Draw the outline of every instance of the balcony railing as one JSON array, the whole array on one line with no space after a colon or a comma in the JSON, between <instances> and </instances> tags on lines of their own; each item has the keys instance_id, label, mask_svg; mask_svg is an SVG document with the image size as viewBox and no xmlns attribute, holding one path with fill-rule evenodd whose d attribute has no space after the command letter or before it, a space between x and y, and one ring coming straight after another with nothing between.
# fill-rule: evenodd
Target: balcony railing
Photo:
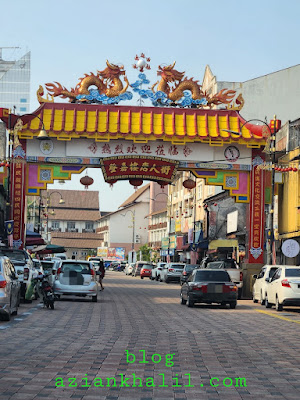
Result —
<instances>
[{"instance_id":1,"label":"balcony railing","mask_svg":"<svg viewBox=\"0 0 300 400\"><path fill-rule=\"evenodd\" d=\"M95 233L95 229L82 229L82 233Z\"/></svg>"}]
</instances>

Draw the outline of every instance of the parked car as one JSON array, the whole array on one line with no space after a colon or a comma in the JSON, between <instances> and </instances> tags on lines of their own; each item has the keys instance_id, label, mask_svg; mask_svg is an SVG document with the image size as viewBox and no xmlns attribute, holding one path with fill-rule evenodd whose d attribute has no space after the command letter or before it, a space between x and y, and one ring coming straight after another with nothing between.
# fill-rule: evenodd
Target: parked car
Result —
<instances>
[{"instance_id":1,"label":"parked car","mask_svg":"<svg viewBox=\"0 0 300 400\"><path fill-rule=\"evenodd\" d=\"M188 278L191 274L194 269L199 268L199 265L191 264L186 264L184 268L180 277L180 283L181 285L186 282Z\"/></svg>"},{"instance_id":2,"label":"parked car","mask_svg":"<svg viewBox=\"0 0 300 400\"><path fill-rule=\"evenodd\" d=\"M237 287L231 280L230 276L227 271L218 269L194 269L187 281L182 285L180 294L181 298L181 304L187 304L188 307L192 307L196 303L205 303L209 304L216 303L223 305L229 304L230 308L233 309L237 306Z\"/></svg>"},{"instance_id":3,"label":"parked car","mask_svg":"<svg viewBox=\"0 0 300 400\"><path fill-rule=\"evenodd\" d=\"M14 249L1 247L0 250L0 256L7 256L13 264L15 268L18 279L21 284L20 294L22 299L27 302L31 302L33 300L25 300L25 294L27 289L31 283L33 276L34 271L32 258L29 253L25 250Z\"/></svg>"},{"instance_id":4,"label":"parked car","mask_svg":"<svg viewBox=\"0 0 300 400\"><path fill-rule=\"evenodd\" d=\"M265 304L266 308L271 308L274 304L277 311L282 311L284 306L300 306L300 266L284 266L280 265L274 273L273 277L269 278L269 283L267 286L267 295L265 299Z\"/></svg>"},{"instance_id":5,"label":"parked car","mask_svg":"<svg viewBox=\"0 0 300 400\"><path fill-rule=\"evenodd\" d=\"M272 278L274 274L278 267L279 266L273 265L266 265L264 266L263 266L259 274L257 275L252 275L255 280L255 281L252 288L253 302L256 303L260 300L261 305L265 305L265 300L267 293L267 286L269 283L269 278Z\"/></svg>"},{"instance_id":6,"label":"parked car","mask_svg":"<svg viewBox=\"0 0 300 400\"><path fill-rule=\"evenodd\" d=\"M17 314L20 301L20 292L21 284L19 280L14 266L8 257L2 255L0 258L0 315L1 319L8 321L10 320L11 314Z\"/></svg>"},{"instance_id":7,"label":"parked car","mask_svg":"<svg viewBox=\"0 0 300 400\"><path fill-rule=\"evenodd\" d=\"M52 286L53 286L56 275L58 269L58 265L59 265L61 260L59 261L55 260L51 261L45 260L41 260L41 264L45 275L46 274L48 276L48 280L51 285Z\"/></svg>"},{"instance_id":8,"label":"parked car","mask_svg":"<svg viewBox=\"0 0 300 400\"><path fill-rule=\"evenodd\" d=\"M137 261L134 266L133 268L132 275L132 276L137 277L135 276L140 276L141 270L142 269L144 265L153 265L150 262L146 261Z\"/></svg>"},{"instance_id":9,"label":"parked car","mask_svg":"<svg viewBox=\"0 0 300 400\"><path fill-rule=\"evenodd\" d=\"M228 272L230 276L232 281L237 285L238 289L238 298L240 299L242 294L243 282L243 273L236 261L232 259L213 260L209 258L204 258L200 264L200 268L220 269L224 269Z\"/></svg>"},{"instance_id":10,"label":"parked car","mask_svg":"<svg viewBox=\"0 0 300 400\"><path fill-rule=\"evenodd\" d=\"M161 281L168 283L171 281L176 281L180 282L180 278L183 270L186 264L184 263L171 262L164 265L162 270L160 272L160 281L163 282Z\"/></svg>"},{"instance_id":11,"label":"parked car","mask_svg":"<svg viewBox=\"0 0 300 400\"><path fill-rule=\"evenodd\" d=\"M98 284L96 278L96 274L93 266L91 262L87 261L75 260L62 260L59 268L57 274L53 287L54 291L54 295L59 298L64 295L72 295L85 297L87 296L91 296L93 302L97 302L98 294Z\"/></svg>"},{"instance_id":12,"label":"parked car","mask_svg":"<svg viewBox=\"0 0 300 400\"><path fill-rule=\"evenodd\" d=\"M128 263L125 268L124 271L126 276L127 275L131 275L132 273L133 268L135 264L136 263Z\"/></svg>"},{"instance_id":13,"label":"parked car","mask_svg":"<svg viewBox=\"0 0 300 400\"><path fill-rule=\"evenodd\" d=\"M154 266L150 262L148 263L143 265L140 271L140 276L142 280L144 277L148 277L151 278L152 274L152 270Z\"/></svg>"},{"instance_id":14,"label":"parked car","mask_svg":"<svg viewBox=\"0 0 300 400\"><path fill-rule=\"evenodd\" d=\"M157 282L160 278L160 273L164 266L165 264L166 266L166 262L158 262L154 268L152 270L151 279L153 280L157 280Z\"/></svg>"}]
</instances>

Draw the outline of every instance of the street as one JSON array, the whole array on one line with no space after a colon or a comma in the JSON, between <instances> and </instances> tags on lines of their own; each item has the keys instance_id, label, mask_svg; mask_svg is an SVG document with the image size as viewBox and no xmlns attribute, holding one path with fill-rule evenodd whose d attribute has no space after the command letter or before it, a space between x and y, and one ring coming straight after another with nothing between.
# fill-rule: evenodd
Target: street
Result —
<instances>
[{"instance_id":1,"label":"street","mask_svg":"<svg viewBox=\"0 0 300 400\"><path fill-rule=\"evenodd\" d=\"M193 309L180 304L179 296L180 286L176 283L169 284L126 276L121 272L107 271L104 281L105 290L99 293L98 303L92 303L89 299L73 298L55 302L55 310L43 309L37 300L30 304L21 304L18 315L9 322L0 322L1 348L0 371L0 399L71 399L94 400L98 399L117 400L138 399L142 400L187 399L231 399L299 399L300 385L300 309L286 309L281 313L266 308L249 300L240 300L235 310L214 305L196 305Z\"/></svg>"}]
</instances>

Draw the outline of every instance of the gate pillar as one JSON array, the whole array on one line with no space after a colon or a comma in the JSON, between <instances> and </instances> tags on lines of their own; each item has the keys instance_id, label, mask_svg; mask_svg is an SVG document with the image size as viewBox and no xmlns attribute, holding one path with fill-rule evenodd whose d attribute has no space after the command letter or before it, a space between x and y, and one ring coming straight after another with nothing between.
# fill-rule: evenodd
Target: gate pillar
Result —
<instances>
[{"instance_id":1,"label":"gate pillar","mask_svg":"<svg viewBox=\"0 0 300 400\"><path fill-rule=\"evenodd\" d=\"M25 152L20 142L15 138L14 147L10 169L10 218L14 221L13 236L13 247L19 249L25 248L25 239L26 231L25 227L26 217L26 199L25 195L26 189L26 165Z\"/></svg>"},{"instance_id":2,"label":"gate pillar","mask_svg":"<svg viewBox=\"0 0 300 400\"><path fill-rule=\"evenodd\" d=\"M264 160L264 154L261 149L252 149L252 166L250 178L250 195L249 212L247 220L248 242L247 250L244 266L243 264L244 280L243 296L250 297L252 292L253 279L253 275L259 272L264 262L264 205L265 201L264 196L265 189L264 184L264 170L260 167Z\"/></svg>"}]
</instances>

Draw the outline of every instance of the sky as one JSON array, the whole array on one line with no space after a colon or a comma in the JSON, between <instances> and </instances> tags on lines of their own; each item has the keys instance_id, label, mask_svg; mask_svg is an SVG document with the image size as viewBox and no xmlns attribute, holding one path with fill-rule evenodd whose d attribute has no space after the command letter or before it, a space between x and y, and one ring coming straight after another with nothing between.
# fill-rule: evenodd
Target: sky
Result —
<instances>
[{"instance_id":1,"label":"sky","mask_svg":"<svg viewBox=\"0 0 300 400\"><path fill-rule=\"evenodd\" d=\"M38 104L35 93L39 86L56 81L68 88L74 87L85 73L96 72L105 68L107 58L111 63L124 65L129 82L134 82L137 78L137 71L132 68L135 56L144 53L151 58L151 69L147 74L151 85L157 81L156 73L158 65L176 63L177 70L186 72L186 76L198 79L201 83L207 63L219 81L244 81L299 64L299 27L300 1L296 0L224 1L182 0L116 0L112 1L90 0L86 2L78 0L54 0L50 2L38 0L0 0L1 12L0 35L0 47L12 46L21 48L3 50L3 59L17 59L24 55L27 51L31 51L31 112L38 108ZM100 211L113 211L135 191L128 182L117 182L112 189L104 182L101 170L89 168L88 175L93 177L94 183L89 190L100 190ZM83 189L79 182L80 177L74 176L71 181L62 186L55 184L48 188ZM137 99L133 99L133 105L137 105ZM56 98L56 102L62 101Z\"/></svg>"}]
</instances>

